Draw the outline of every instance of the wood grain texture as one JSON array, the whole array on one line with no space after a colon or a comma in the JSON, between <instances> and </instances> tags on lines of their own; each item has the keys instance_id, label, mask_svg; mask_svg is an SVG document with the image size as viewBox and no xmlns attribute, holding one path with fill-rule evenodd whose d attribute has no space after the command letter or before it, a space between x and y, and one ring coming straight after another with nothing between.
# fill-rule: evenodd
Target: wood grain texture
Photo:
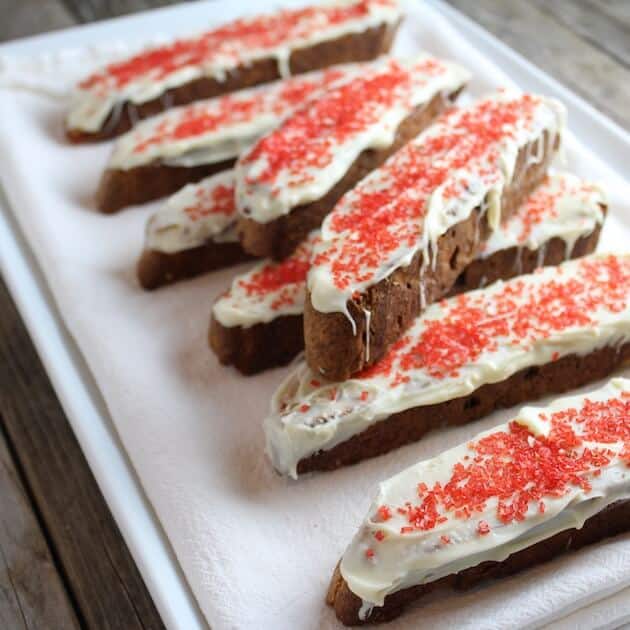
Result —
<instances>
[{"instance_id":1,"label":"wood grain texture","mask_svg":"<svg viewBox=\"0 0 630 630\"><path fill-rule=\"evenodd\" d=\"M0 289L0 409L4 430L12 445L25 479L36 502L50 542L82 620L89 628L129 630L164 627L131 557L110 514L25 330L4 285Z\"/></svg>"},{"instance_id":2,"label":"wood grain texture","mask_svg":"<svg viewBox=\"0 0 630 630\"><path fill-rule=\"evenodd\" d=\"M0 431L0 628L32 630L36 628L53 628L61 630L71 630L79 627L75 614L53 561L51 554L14 465L2 433Z\"/></svg>"},{"instance_id":3,"label":"wood grain texture","mask_svg":"<svg viewBox=\"0 0 630 630\"><path fill-rule=\"evenodd\" d=\"M521 1L479 0L472 2L465 0L447 0L455 7L470 17L535 64L578 93L598 109L626 127L630 127L630 69L585 39L564 23L555 18L549 7L556 2L544 2L545 12L530 2ZM603 33L597 39L604 39ZM571 4L581 4L577 0ZM601 13L597 20L602 21ZM614 44L618 47L624 44Z\"/></svg>"}]
</instances>

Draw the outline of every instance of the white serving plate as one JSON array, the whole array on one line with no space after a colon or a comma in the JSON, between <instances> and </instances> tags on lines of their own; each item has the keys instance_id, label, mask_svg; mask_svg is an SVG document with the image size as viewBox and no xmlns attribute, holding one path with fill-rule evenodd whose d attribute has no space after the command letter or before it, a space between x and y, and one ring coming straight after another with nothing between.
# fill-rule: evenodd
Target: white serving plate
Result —
<instances>
[{"instance_id":1,"label":"white serving plate","mask_svg":"<svg viewBox=\"0 0 630 630\"><path fill-rule=\"evenodd\" d=\"M32 251L12 213L14 209L3 194L0 199L0 268L90 466L163 619L169 628L193 629L208 627L159 521L148 500L120 441L103 398L74 341L70 336ZM570 107L571 126L607 166L621 175L624 171L630 150L630 135L571 92L491 36L458 12L438 0L431 0L429 10L444 14L464 37L482 53L496 61L521 87L557 96ZM57 49L143 36L150 33L187 31L211 14L221 16L226 5L221 2L197 2L158 10L26 39L0 46L0 54L29 55ZM257 0L238 0L230 3L229 14L246 13L261 9ZM620 176L615 183L622 191L626 185ZM630 231L630 217L616 217L625 221Z\"/></svg>"}]
</instances>

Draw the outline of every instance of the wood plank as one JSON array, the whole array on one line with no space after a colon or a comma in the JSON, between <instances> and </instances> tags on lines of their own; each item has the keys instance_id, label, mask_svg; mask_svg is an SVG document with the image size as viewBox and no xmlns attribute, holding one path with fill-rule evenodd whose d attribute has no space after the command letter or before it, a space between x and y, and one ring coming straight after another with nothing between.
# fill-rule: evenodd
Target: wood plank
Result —
<instances>
[{"instance_id":1,"label":"wood plank","mask_svg":"<svg viewBox=\"0 0 630 630\"><path fill-rule=\"evenodd\" d=\"M590 0L582 0L578 3L574 0L555 0L551 2L544 0L532 0L541 12L551 16L560 23L566 26L586 40L599 50L603 51L630 69L630 2L625 1L625 7L616 7L616 14L607 10L607 3Z\"/></svg>"},{"instance_id":2,"label":"wood plank","mask_svg":"<svg viewBox=\"0 0 630 630\"><path fill-rule=\"evenodd\" d=\"M7 40L66 27L71 26L75 23L75 19L64 5L61 0L2 0L0 9L3 19L0 19L0 41ZM10 16L10 19L5 19L5 16Z\"/></svg>"},{"instance_id":3,"label":"wood plank","mask_svg":"<svg viewBox=\"0 0 630 630\"><path fill-rule=\"evenodd\" d=\"M90 22L133 13L137 12L181 2L181 0L63 0L67 9L78 22Z\"/></svg>"},{"instance_id":4,"label":"wood plank","mask_svg":"<svg viewBox=\"0 0 630 630\"><path fill-rule=\"evenodd\" d=\"M13 446L25 479L36 502L50 542L83 621L89 628L134 630L142 628L161 629L163 625L133 561L110 514L76 440L52 389L48 379L4 284L0 284L0 411L8 438Z\"/></svg>"},{"instance_id":5,"label":"wood plank","mask_svg":"<svg viewBox=\"0 0 630 630\"><path fill-rule=\"evenodd\" d=\"M465 0L448 0L448 2L480 24L501 40L579 94L596 107L625 127L630 129L630 70L612 58L606 53L596 48L564 25L551 18L529 2L504 2L500 0L478 0L472 3Z\"/></svg>"},{"instance_id":6,"label":"wood plank","mask_svg":"<svg viewBox=\"0 0 630 630\"><path fill-rule=\"evenodd\" d=\"M78 622L54 563L51 554L9 453L4 437L0 430L0 628L53 628L62 630L79 628Z\"/></svg>"}]
</instances>

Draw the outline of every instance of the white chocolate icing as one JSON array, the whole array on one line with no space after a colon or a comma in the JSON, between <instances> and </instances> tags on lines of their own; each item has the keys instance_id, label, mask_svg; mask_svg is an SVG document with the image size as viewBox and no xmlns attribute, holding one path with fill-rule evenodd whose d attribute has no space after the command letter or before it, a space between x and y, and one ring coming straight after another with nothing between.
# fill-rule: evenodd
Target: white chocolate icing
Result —
<instances>
[{"instance_id":1,"label":"white chocolate icing","mask_svg":"<svg viewBox=\"0 0 630 630\"><path fill-rule=\"evenodd\" d=\"M492 228L499 227L501 215L500 201L502 190L512 179L519 150L541 139L546 131L555 140L564 128L565 108L553 99L508 91L500 91L466 108L455 108L409 143L343 197L322 224L322 242L317 248L307 282L312 306L320 312L343 312L353 322L347 310L347 302L355 292L361 292L389 275L396 269L409 264L418 251L422 252L422 265L435 264L436 241L451 227L469 217L474 208L481 206Z\"/></svg>"},{"instance_id":2,"label":"white chocolate icing","mask_svg":"<svg viewBox=\"0 0 630 630\"><path fill-rule=\"evenodd\" d=\"M570 256L573 247L579 238L592 233L597 226L603 224L606 196L602 188L568 173L557 173L549 176L514 215L498 229L494 231L484 245L482 257L488 257L498 251L514 247L526 247L531 250L537 250L554 238L560 238L566 243L566 256Z\"/></svg>"},{"instance_id":3,"label":"white chocolate icing","mask_svg":"<svg viewBox=\"0 0 630 630\"><path fill-rule=\"evenodd\" d=\"M268 454L275 468L281 473L296 478L298 462L321 450L328 450L394 414L411 408L435 404L468 395L485 384L503 381L524 368L543 365L570 354L586 355L597 349L630 341L630 256L593 255L502 282L430 305L389 353L368 369L344 382L327 382L303 362L291 373L274 394L270 413L264 422Z\"/></svg>"},{"instance_id":4,"label":"white chocolate icing","mask_svg":"<svg viewBox=\"0 0 630 630\"><path fill-rule=\"evenodd\" d=\"M401 61L386 57L361 74L343 81L309 104L297 110L276 129L242 154L237 163L237 207L240 212L260 223L266 223L288 213L295 207L323 197L346 173L359 154L368 149L382 149L392 145L398 126L415 109L430 102L436 95L451 94L462 87L470 77L469 73L458 65L425 55Z\"/></svg>"},{"instance_id":5,"label":"white chocolate icing","mask_svg":"<svg viewBox=\"0 0 630 630\"><path fill-rule=\"evenodd\" d=\"M93 133L101 129L109 114L127 102L141 104L162 96L169 90L201 78L210 78L220 81L240 66L247 66L260 59L275 59L281 76L289 76L289 61L292 52L350 34L359 33L382 25L393 26L401 19L402 13L396 0L333 0L316 6L280 11L273 14L239 19L189 39L177 40L169 44L151 48L128 59L108 66L88 77L77 86L67 118L67 127ZM165 97L164 108L170 106Z\"/></svg>"},{"instance_id":6,"label":"white chocolate icing","mask_svg":"<svg viewBox=\"0 0 630 630\"><path fill-rule=\"evenodd\" d=\"M171 254L203 245L211 241L218 243L238 241L236 230L236 215L234 201L234 180L233 171L229 170L209 177L195 184L189 184L168 199L162 207L148 219L146 228L145 249Z\"/></svg>"},{"instance_id":7,"label":"white chocolate icing","mask_svg":"<svg viewBox=\"0 0 630 630\"><path fill-rule=\"evenodd\" d=\"M297 76L219 97L195 102L189 105L175 108L141 122L117 140L108 165L110 169L126 170L156 161L175 166L191 167L202 164L213 164L236 158L242 151L275 126L306 100L321 93L338 81L361 72L366 64L346 64Z\"/></svg>"},{"instance_id":8,"label":"white chocolate icing","mask_svg":"<svg viewBox=\"0 0 630 630\"><path fill-rule=\"evenodd\" d=\"M213 317L222 325L228 327L240 326L245 328L261 323L267 323L279 317L302 314L304 308L306 275L309 267L312 250L319 237L319 231L315 230L309 236L288 258L281 262L266 260L259 263L250 270L234 279L229 290L213 306Z\"/></svg>"},{"instance_id":9,"label":"white chocolate icing","mask_svg":"<svg viewBox=\"0 0 630 630\"><path fill-rule=\"evenodd\" d=\"M630 499L630 433L627 423L630 411L630 380L617 377L601 388L585 395L561 398L544 408L525 407L514 420L478 435L472 440L413 466L380 484L377 496L358 532L342 558L340 570L351 591L364 600L360 615L364 620L373 606L382 606L387 595L408 587L431 582L486 561L502 561L512 554L570 528L581 528L586 520L616 501ZM484 472L490 475L487 484L491 488L475 488L472 484ZM568 432L576 436L575 442L568 445L559 438ZM521 479L502 479L502 473L513 476Z\"/></svg>"},{"instance_id":10,"label":"white chocolate icing","mask_svg":"<svg viewBox=\"0 0 630 630\"><path fill-rule=\"evenodd\" d=\"M499 250L514 247L544 248L549 239L556 237L562 238L567 244L567 254L571 253L573 243L581 236L590 234L596 226L603 221L604 215L600 204L606 204L604 191L570 174L562 173L550 177L527 199L510 221L498 228L486 243L484 257ZM273 321L276 317L303 313L306 276L296 282L296 275L283 274L283 266L270 260L261 263L251 271L235 278L229 292L221 297L214 308L214 316L224 327L247 326ZM303 263L309 262L314 245L320 240L319 231L315 231L296 253L287 259L287 265L295 266L295 261L300 261L301 269L305 269ZM263 288L260 284L257 291L245 291L243 287L251 287L252 277L259 277L261 272L271 276L282 276L287 282L268 282ZM183 234L181 249L186 245L187 235ZM370 311L365 310L365 316L369 324ZM171 238L176 238L177 232L171 231ZM196 240L192 246L200 244Z\"/></svg>"}]
</instances>

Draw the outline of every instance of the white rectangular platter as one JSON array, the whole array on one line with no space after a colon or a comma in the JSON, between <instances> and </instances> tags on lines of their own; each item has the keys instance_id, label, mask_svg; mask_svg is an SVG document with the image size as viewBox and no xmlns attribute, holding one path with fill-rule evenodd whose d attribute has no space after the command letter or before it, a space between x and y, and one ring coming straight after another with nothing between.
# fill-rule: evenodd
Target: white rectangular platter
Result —
<instances>
[{"instance_id":1,"label":"white rectangular platter","mask_svg":"<svg viewBox=\"0 0 630 630\"><path fill-rule=\"evenodd\" d=\"M287 370L277 370L248 380L218 366L205 341L211 304L235 271L224 271L151 294L142 293L134 281L134 263L142 244L144 222L155 204L107 217L95 213L92 196L111 146L68 147L61 136L65 98L42 93L43 88L62 86L86 64L125 41L148 41L167 33L184 32L262 9L258 0L193 3L20 41L0 47L6 70L0 69L0 179L7 197L0 199L0 266L84 452L167 626L186 630L203 627L314 628L337 626L322 600L333 566L368 506L376 481L505 419L509 412L497 413L474 425L432 434L425 441L361 465L291 483L274 476L264 456L260 423L272 392ZM405 55L422 48L464 64L476 75L468 94L475 96L508 83L560 97L569 107L570 127L586 149L569 136L567 146L568 167L581 174L602 180L610 191L612 209L599 249L628 250L630 241L629 185L622 177L630 150L629 135L449 7L437 2L409 3L409 14L394 51ZM411 613L387 628L415 627L419 619L435 628L480 626L492 628L539 626L562 618L573 627L615 625L629 612L616 598L630 583L630 538L622 537L470 594L459 594ZM16 61L17 56L38 59L38 64ZM588 613L574 612L593 602ZM277 5L301 4L287 0Z\"/></svg>"}]
</instances>

